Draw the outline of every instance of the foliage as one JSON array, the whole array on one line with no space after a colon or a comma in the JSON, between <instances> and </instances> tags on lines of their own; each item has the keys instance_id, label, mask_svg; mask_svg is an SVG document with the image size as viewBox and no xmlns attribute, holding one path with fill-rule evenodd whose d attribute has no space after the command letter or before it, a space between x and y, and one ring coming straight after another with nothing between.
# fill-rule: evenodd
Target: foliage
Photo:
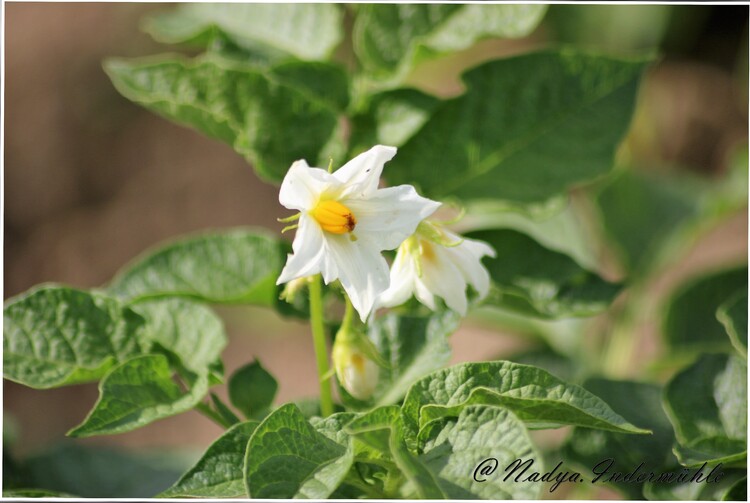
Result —
<instances>
[{"instance_id":1,"label":"foliage","mask_svg":"<svg viewBox=\"0 0 750 503\"><path fill-rule=\"evenodd\" d=\"M99 398L86 418L68 434L81 437L127 432L194 408L227 429L180 478L145 484L134 496L225 498L539 498L546 486L540 479L520 484L496 475L481 483L470 473L488 457L504 468L517 459L535 459L535 471L549 470L549 456L529 430L573 427L559 452L584 468L611 455L634 466L643 460L652 470L722 464L733 469L723 487L699 494L693 486L666 488L650 483L612 485L628 498L737 498L747 455L747 264L692 278L669 294L661 319L664 347L693 362L681 368L672 365L668 383L605 378L607 358L617 357L617 333L625 333L639 293L686 242L747 203L747 193L730 184L701 185L653 177L624 165L615 171L618 150L630 126L641 78L652 58L604 56L572 47L542 50L485 62L462 73L463 93L450 98L434 96L407 84L410 73L423 62L466 49L484 38L520 38L532 33L547 12L542 5L186 4L149 16L142 26L156 41L181 46L199 54L106 60L103 68L124 98L226 144L244 158L265 182L279 183L295 159L320 167L354 157L376 142L400 148L383 175L392 184L412 184L430 198L454 201L470 210L463 224L467 237L489 243L497 253L483 261L491 279L490 295L482 301L491 318L547 342L510 361L470 362L445 368L451 357L449 341L461 318L441 304L432 313L410 301L357 327L369 342L362 351L378 363L378 383L369 399L355 399L341 385L335 414L326 414L324 402L276 404L277 380L256 359L225 377L221 354L227 343L224 325L210 305L247 304L310 319L316 324L313 286L293 299L275 284L291 246L262 229L228 229L175 239L137 257L101 289L84 290L44 284L6 302L4 313L4 378L39 390L98 381ZM88 494L80 482L45 479L37 469L66 457L93 465L100 453L62 453L26 461L5 496L123 496L132 492L114 484ZM603 233L597 239L616 256L624 276L607 275L588 241L595 241L570 197L582 190ZM609 350L593 356L580 332L594 315L610 316ZM739 155L731 174L746 182L747 157ZM210 390L226 381L230 405ZM343 323L327 318L325 329L333 335ZM333 284L326 289L327 301L341 298ZM123 473L140 481L142 466ZM336 54L348 48L354 56L343 62ZM353 17L352 33L345 34L347 17Z\"/></svg>"}]
</instances>

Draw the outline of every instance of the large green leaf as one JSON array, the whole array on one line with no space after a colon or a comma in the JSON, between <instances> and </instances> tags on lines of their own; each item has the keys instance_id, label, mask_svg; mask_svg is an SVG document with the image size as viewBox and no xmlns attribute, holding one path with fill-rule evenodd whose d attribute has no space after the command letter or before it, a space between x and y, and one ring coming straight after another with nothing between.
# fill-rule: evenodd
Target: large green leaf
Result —
<instances>
[{"instance_id":1,"label":"large green leaf","mask_svg":"<svg viewBox=\"0 0 750 503\"><path fill-rule=\"evenodd\" d=\"M408 316L390 313L377 319L369 325L369 336L388 366L380 369L379 383L375 391L374 400L380 405L395 403L403 397L414 382L425 375L446 365L450 358L451 353L448 338L456 330L459 320L458 316L451 312L442 312L428 317Z\"/></svg>"},{"instance_id":2,"label":"large green leaf","mask_svg":"<svg viewBox=\"0 0 750 503\"><path fill-rule=\"evenodd\" d=\"M286 404L275 410L259 425L248 444L245 459L245 482L248 495L253 498L284 498L303 497L319 499L328 497L343 480L353 461L351 449L341 444L316 430L305 418L294 404Z\"/></svg>"},{"instance_id":3,"label":"large green leaf","mask_svg":"<svg viewBox=\"0 0 750 503\"><path fill-rule=\"evenodd\" d=\"M4 307L3 364L4 378L35 388L51 388L63 385L97 380L112 366L142 352L147 344L144 339L143 318L114 299L98 293L90 293L70 288L57 286L43 286L26 294L9 300Z\"/></svg>"},{"instance_id":4,"label":"large green leaf","mask_svg":"<svg viewBox=\"0 0 750 503\"><path fill-rule=\"evenodd\" d=\"M666 341L674 350L682 351L723 348L729 348L730 344L725 329L715 316L718 307L741 289L747 291L748 268L744 266L736 269L726 270L698 278L683 286L669 299L667 312L663 324L663 333Z\"/></svg>"},{"instance_id":5,"label":"large green leaf","mask_svg":"<svg viewBox=\"0 0 750 503\"><path fill-rule=\"evenodd\" d=\"M259 423L255 421L249 421L234 425L209 447L197 463L172 486L158 496L160 497L231 498L246 498L244 483L243 463L248 442Z\"/></svg>"},{"instance_id":6,"label":"large green leaf","mask_svg":"<svg viewBox=\"0 0 750 503\"><path fill-rule=\"evenodd\" d=\"M661 500L676 501L713 501L730 500L747 501L747 497L740 497L731 491L737 490L740 484L742 492L746 492L746 480L747 470L729 469L723 466L708 466L702 469L695 469L687 470L681 466L674 466L669 468L660 470L656 475L663 478L661 482L657 480L649 481L644 484L643 494L648 500L657 501ZM691 480L697 472L701 473L701 482ZM686 472L688 476L681 479L677 478Z\"/></svg>"},{"instance_id":7,"label":"large green leaf","mask_svg":"<svg viewBox=\"0 0 750 503\"><path fill-rule=\"evenodd\" d=\"M396 81L405 77L414 65L427 57L468 48L480 39L490 37L516 38L529 34L541 20L546 10L546 5L448 5L372 4L358 6L354 29L354 48L365 69L371 76Z\"/></svg>"},{"instance_id":8,"label":"large green leaf","mask_svg":"<svg viewBox=\"0 0 750 503\"><path fill-rule=\"evenodd\" d=\"M208 388L208 374L199 375L188 391L184 392L173 379L167 358L163 355L145 355L133 358L112 369L99 384L100 395L98 401L83 423L70 431L68 435L75 437L122 433L136 429L157 420L184 412L193 408L206 395Z\"/></svg>"},{"instance_id":9,"label":"large green leaf","mask_svg":"<svg viewBox=\"0 0 750 503\"><path fill-rule=\"evenodd\" d=\"M740 358L733 355L709 354L700 357L698 361L672 378L666 387L664 395L664 407L673 426L678 445L674 450L682 464L699 465L705 462L722 462L726 464L746 459L747 443L747 366Z\"/></svg>"},{"instance_id":10,"label":"large green leaf","mask_svg":"<svg viewBox=\"0 0 750 503\"><path fill-rule=\"evenodd\" d=\"M257 360L240 368L231 376L228 386L229 396L232 404L248 418L262 419L271 407L278 388L278 382Z\"/></svg>"},{"instance_id":11,"label":"large green leaf","mask_svg":"<svg viewBox=\"0 0 750 503\"><path fill-rule=\"evenodd\" d=\"M648 431L634 426L617 414L602 400L579 386L567 383L538 368L505 361L460 364L434 373L414 384L409 391L403 405L404 414L412 421L412 427L423 427L430 421L444 417L456 417L468 405L478 404L497 405L507 408L528 425L535 428L544 428L573 425L624 433L648 433Z\"/></svg>"},{"instance_id":12,"label":"large green leaf","mask_svg":"<svg viewBox=\"0 0 750 503\"><path fill-rule=\"evenodd\" d=\"M567 461L574 462L586 469L590 469L609 457L617 461L614 470L634 469L642 463L651 470L673 465L676 461L671 452L674 439L673 429L661 406L662 391L659 386L652 384L596 378L587 380L582 387L598 396L607 397L607 401L614 411L636 424L649 428L654 434L634 436L605 431L576 427L562 448L563 458ZM632 480L628 482L617 481L613 483L628 499L641 499L643 484Z\"/></svg>"},{"instance_id":13,"label":"large green leaf","mask_svg":"<svg viewBox=\"0 0 750 503\"><path fill-rule=\"evenodd\" d=\"M475 472L481 465L507 468L519 459L521 464L531 460L527 477L533 472L543 473L542 458L534 447L523 424L508 409L486 405L474 405L463 408L457 419L449 420L439 419L427 425L424 430L423 453L419 458L436 476L436 480L450 499L534 499L539 497L543 485L541 481L525 481L525 476L520 479L508 478L509 471L485 475ZM514 473L519 475L523 467Z\"/></svg>"},{"instance_id":14,"label":"large green leaf","mask_svg":"<svg viewBox=\"0 0 750 503\"><path fill-rule=\"evenodd\" d=\"M330 99L322 98L311 92L311 89L323 89L331 72L316 72L317 65L309 68L309 80L323 80L314 84L300 85L299 72L291 75L289 71L279 78L275 78L272 72L254 68L242 63L210 55L191 60L172 56L164 56L139 60L107 60L105 69L119 92L129 99L178 123L195 128L207 135L225 142L251 162L260 176L270 181L280 181L294 160L307 159L312 165L331 154L332 145L340 144L341 131L337 112L331 105ZM338 151L337 158L344 152Z\"/></svg>"},{"instance_id":15,"label":"large green leaf","mask_svg":"<svg viewBox=\"0 0 750 503\"><path fill-rule=\"evenodd\" d=\"M226 345L227 341L222 321L211 309L202 304L181 298L168 298L145 301L135 304L131 307L147 320L146 334L149 339L179 358L182 366L189 371L196 374L204 374L213 368L221 366L220 355Z\"/></svg>"},{"instance_id":16,"label":"large green leaf","mask_svg":"<svg viewBox=\"0 0 750 503\"><path fill-rule=\"evenodd\" d=\"M615 151L629 125L639 80L646 64L645 60L621 60L563 50L542 52L486 63L463 74L468 89L462 96L443 102L424 126L402 146L389 167L387 178L392 183L415 183L428 197L439 198L452 195L467 199L498 199L523 205L543 202L566 191L570 187L593 179L611 171Z\"/></svg>"},{"instance_id":17,"label":"large green leaf","mask_svg":"<svg viewBox=\"0 0 750 503\"><path fill-rule=\"evenodd\" d=\"M251 303L268 306L277 302L277 290L274 284L284 262L286 249L282 243L265 232L247 229L234 229L217 233L210 233L184 238L161 246L137 259L119 272L108 289L111 293L126 300L135 301L146 298L180 296L215 303Z\"/></svg>"},{"instance_id":18,"label":"large green leaf","mask_svg":"<svg viewBox=\"0 0 750 503\"><path fill-rule=\"evenodd\" d=\"M216 29L237 45L252 52L259 52L271 56L288 55L307 60L326 59L342 38L342 15L340 6L325 4L254 4L188 3L180 5L171 11L152 15L145 19L144 29L158 41L168 43L187 43L205 45L214 40Z\"/></svg>"},{"instance_id":19,"label":"large green leaf","mask_svg":"<svg viewBox=\"0 0 750 503\"><path fill-rule=\"evenodd\" d=\"M487 242L496 250L497 256L483 260L492 277L494 288L486 303L532 315L547 318L556 318L576 316L591 316L607 308L622 287L618 284L607 282L596 274L583 268L567 255L546 248L525 234L509 229L495 229L468 233L467 237Z\"/></svg>"},{"instance_id":20,"label":"large green leaf","mask_svg":"<svg viewBox=\"0 0 750 503\"><path fill-rule=\"evenodd\" d=\"M748 332L748 291L745 289L736 294L721 305L717 311L717 318L724 326L732 344L739 354L747 360Z\"/></svg>"}]
</instances>

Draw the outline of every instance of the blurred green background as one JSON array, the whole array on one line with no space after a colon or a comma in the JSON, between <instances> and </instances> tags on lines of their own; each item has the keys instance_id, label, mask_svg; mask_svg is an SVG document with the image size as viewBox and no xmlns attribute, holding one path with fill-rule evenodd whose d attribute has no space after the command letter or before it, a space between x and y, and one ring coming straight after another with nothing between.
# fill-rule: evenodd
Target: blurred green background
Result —
<instances>
[{"instance_id":1,"label":"blurred green background","mask_svg":"<svg viewBox=\"0 0 750 503\"><path fill-rule=\"evenodd\" d=\"M13 3L6 5L5 198L4 299L42 282L58 282L86 288L106 283L122 265L155 243L194 230L254 224L280 230L276 217L287 214L277 202L277 188L263 183L231 148L155 116L120 97L101 69L101 61L108 56L135 57L164 50L138 29L139 19L147 12L171 7L157 4L35 4ZM656 52L660 57L644 79L632 129L619 154L620 178L573 195L578 215L589 215L587 236L599 236L587 254L610 279L641 272L644 315L629 327L641 341L633 361L612 372L629 378L647 369L638 365L659 352L658 320L648 311L684 280L704 271L747 260L748 6L612 5L552 5L541 25L530 37L514 40L485 40L466 51L423 64L407 82L444 97L461 93L460 71L482 61L566 43L616 55ZM257 309L222 308L231 342L224 354L227 374L256 356L280 380L279 402L316 394L315 369L307 326ZM13 454L27 457L63 440L65 432L80 421L97 396L95 384L40 391L4 382L4 416ZM199 452L221 433L218 427L192 411L119 436L77 440L76 445L104 445L154 451L166 446L188 446ZM508 357L535 344L534 340L495 327L496 315L484 313L465 322L452 338L453 362ZM684 229L660 260L653 240L677 228Z\"/></svg>"}]
</instances>

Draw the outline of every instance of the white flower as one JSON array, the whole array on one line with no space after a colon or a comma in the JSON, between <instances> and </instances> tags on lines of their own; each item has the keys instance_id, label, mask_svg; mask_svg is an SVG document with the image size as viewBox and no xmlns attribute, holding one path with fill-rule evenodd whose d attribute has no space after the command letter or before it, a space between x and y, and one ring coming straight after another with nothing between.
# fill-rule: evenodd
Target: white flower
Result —
<instances>
[{"instance_id":1,"label":"white flower","mask_svg":"<svg viewBox=\"0 0 750 503\"><path fill-rule=\"evenodd\" d=\"M413 295L423 304L433 310L436 309L435 296L441 297L449 308L465 317L468 305L466 289L470 284L483 299L488 293L490 285L489 273L480 261L483 256L495 257L494 249L482 241L462 238L433 222L425 221L413 236L406 240L399 248L390 273L390 287L378 298L378 305L382 307L392 307L402 304Z\"/></svg>"},{"instance_id":2,"label":"white flower","mask_svg":"<svg viewBox=\"0 0 750 503\"><path fill-rule=\"evenodd\" d=\"M418 195L413 187L409 185L378 189L379 180L384 164L395 156L396 148L378 145L354 158L332 174L323 169L309 167L304 160L296 161L290 168L281 185L279 201L286 208L300 211L298 229L292 246L293 250L276 284L320 273L326 284L339 280L362 320L366 320L378 295L387 289L389 284L388 266L380 251L396 248L414 232L419 222L434 212L440 204Z\"/></svg>"}]
</instances>

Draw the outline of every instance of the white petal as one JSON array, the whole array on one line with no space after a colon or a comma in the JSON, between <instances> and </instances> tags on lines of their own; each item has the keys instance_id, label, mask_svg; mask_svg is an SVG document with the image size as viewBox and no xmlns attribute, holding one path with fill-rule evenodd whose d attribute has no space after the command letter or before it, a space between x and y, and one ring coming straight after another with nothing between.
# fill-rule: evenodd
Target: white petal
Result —
<instances>
[{"instance_id":1,"label":"white petal","mask_svg":"<svg viewBox=\"0 0 750 503\"><path fill-rule=\"evenodd\" d=\"M286 208L300 211L311 210L318 201L320 194L334 186L340 185L337 179L322 169L309 167L304 159L293 163L282 182L279 194L279 202Z\"/></svg>"},{"instance_id":2,"label":"white petal","mask_svg":"<svg viewBox=\"0 0 750 503\"><path fill-rule=\"evenodd\" d=\"M278 285L295 279L312 275L319 273L325 260L325 246L323 232L315 221L304 213L300 216L299 225L292 245L293 254L288 255L287 262L276 283Z\"/></svg>"},{"instance_id":3,"label":"white petal","mask_svg":"<svg viewBox=\"0 0 750 503\"><path fill-rule=\"evenodd\" d=\"M375 191L377 188L384 164L390 160L395 156L397 149L393 147L380 145L376 145L369 150L355 157L335 172L332 174L335 178L347 186L341 197L363 197Z\"/></svg>"},{"instance_id":4,"label":"white petal","mask_svg":"<svg viewBox=\"0 0 750 503\"><path fill-rule=\"evenodd\" d=\"M359 314L362 321L366 320L378 296L389 287L389 276L388 267L377 246L364 238L359 238L355 241L350 240L350 234L342 235L337 235L326 233L325 237L330 255L338 268L338 278L351 301L353 306Z\"/></svg>"},{"instance_id":5,"label":"white petal","mask_svg":"<svg viewBox=\"0 0 750 503\"><path fill-rule=\"evenodd\" d=\"M418 278L414 283L414 294L416 299L431 310L435 311L437 307L433 293L430 290L425 284L422 278Z\"/></svg>"},{"instance_id":6,"label":"white petal","mask_svg":"<svg viewBox=\"0 0 750 503\"><path fill-rule=\"evenodd\" d=\"M494 249L484 242L469 239L465 239L462 243L455 247L445 248L445 252L459 269L466 280L478 293L480 298L484 298L489 292L490 284L490 274L481 262L482 256L489 256L493 257L496 255Z\"/></svg>"},{"instance_id":7,"label":"white petal","mask_svg":"<svg viewBox=\"0 0 750 503\"><path fill-rule=\"evenodd\" d=\"M442 298L450 309L464 316L466 315L468 304L466 296L466 282L459 269L445 252L446 248L437 244L433 244L433 256L428 260L422 259L422 281L428 290Z\"/></svg>"},{"instance_id":8,"label":"white petal","mask_svg":"<svg viewBox=\"0 0 750 503\"><path fill-rule=\"evenodd\" d=\"M415 287L414 283L417 277L416 266L412 254L402 248L401 247L398 251L390 270L390 284L387 290L380 295L377 304L380 307L392 307L400 305L407 301L412 296Z\"/></svg>"},{"instance_id":9,"label":"white petal","mask_svg":"<svg viewBox=\"0 0 750 503\"><path fill-rule=\"evenodd\" d=\"M414 233L419 223L434 212L441 204L418 195L414 187L407 185L402 185L378 190L363 199L356 198L352 199L346 198L341 200L353 213L357 221L355 232L358 236L366 235L372 240L378 244L380 250L388 250L397 248L403 241Z\"/></svg>"}]
</instances>

